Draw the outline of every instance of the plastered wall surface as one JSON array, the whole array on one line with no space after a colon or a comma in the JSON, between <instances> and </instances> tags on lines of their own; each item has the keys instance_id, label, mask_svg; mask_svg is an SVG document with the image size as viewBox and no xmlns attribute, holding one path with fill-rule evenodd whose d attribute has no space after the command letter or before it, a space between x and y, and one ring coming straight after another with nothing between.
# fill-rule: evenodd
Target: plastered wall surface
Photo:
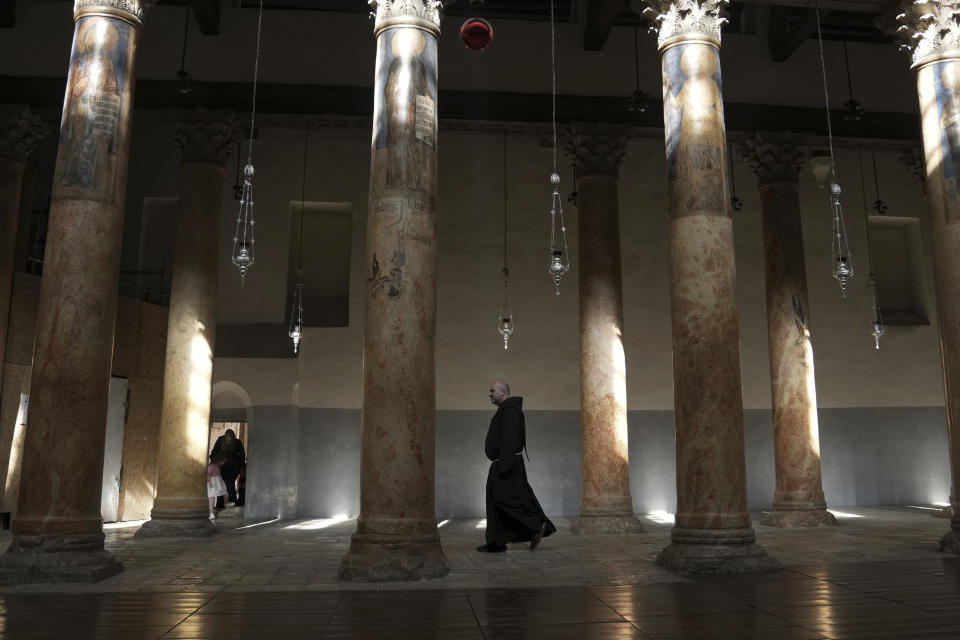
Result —
<instances>
[{"instance_id":1,"label":"plastered wall surface","mask_svg":"<svg viewBox=\"0 0 960 640\"><path fill-rule=\"evenodd\" d=\"M950 491L943 408L934 407L822 409L820 413L823 483L828 506L946 503ZM248 462L247 517L305 517L356 516L359 509L359 410L296 409L272 406L256 408L250 427L251 454ZM437 412L436 517L484 517L484 485L489 463L483 453L483 444L491 411L441 411ZM579 413L575 411L532 411L526 411L530 482L546 512L556 515L577 515L581 490ZM629 411L630 487L635 513L675 511L675 474L672 411ZM745 411L745 452L749 507L753 510L770 509L775 484L771 414L769 410Z\"/></svg>"}]
</instances>

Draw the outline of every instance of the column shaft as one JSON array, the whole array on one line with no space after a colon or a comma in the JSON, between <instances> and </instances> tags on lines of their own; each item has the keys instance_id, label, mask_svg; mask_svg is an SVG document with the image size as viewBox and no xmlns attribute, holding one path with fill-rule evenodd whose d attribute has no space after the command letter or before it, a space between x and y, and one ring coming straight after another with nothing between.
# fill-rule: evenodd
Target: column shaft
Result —
<instances>
[{"instance_id":1,"label":"column shaft","mask_svg":"<svg viewBox=\"0 0 960 640\"><path fill-rule=\"evenodd\" d=\"M183 152L180 185L180 202L173 264L157 466L157 492L150 520L136 533L138 537L211 535L217 531L209 519L206 486L210 410L218 280L219 228L225 172L224 165L237 140L238 126L232 115L215 115L201 109L176 114L175 136Z\"/></svg>"},{"instance_id":2,"label":"column shaft","mask_svg":"<svg viewBox=\"0 0 960 640\"><path fill-rule=\"evenodd\" d=\"M591 125L576 123L571 126L570 152L578 169L579 296L581 367L580 385L581 391L582 492L580 515L571 525L571 532L590 535L640 533L643 527L634 516L630 492L627 409L626 366L622 340L623 312L617 168L624 153L628 132L605 124Z\"/></svg>"},{"instance_id":3,"label":"column shaft","mask_svg":"<svg viewBox=\"0 0 960 640\"><path fill-rule=\"evenodd\" d=\"M38 142L49 133L38 115L32 113L27 105L0 105L0 389L2 387L13 280L20 213L28 158Z\"/></svg>"},{"instance_id":4,"label":"column shaft","mask_svg":"<svg viewBox=\"0 0 960 640\"><path fill-rule=\"evenodd\" d=\"M809 309L797 173L806 156L806 147L799 138L788 133L764 134L746 140L745 154L759 181L762 219L774 437L776 487L772 511L763 514L764 525L784 527L836 525L836 519L827 511L822 485L813 353L809 330Z\"/></svg>"},{"instance_id":5,"label":"column shaft","mask_svg":"<svg viewBox=\"0 0 960 640\"><path fill-rule=\"evenodd\" d=\"M917 81L927 173L927 188L937 313L945 391L946 414L951 468L951 502L952 508L951 529L940 541L941 547L960 555L960 295L956 292L960 278L960 51L954 49L950 54L927 64L917 63Z\"/></svg>"},{"instance_id":6,"label":"column shaft","mask_svg":"<svg viewBox=\"0 0 960 640\"><path fill-rule=\"evenodd\" d=\"M726 148L719 57L719 29L725 18L718 13L725 2L703 2L707 19L674 22L664 10L677 9L681 15L699 7L699 2L647 2L659 12L668 177L670 271L677 476L677 510L671 544L659 554L658 563L673 569L696 574L770 569L777 564L756 544L747 505L733 226L727 202ZM674 34L678 24L686 29Z\"/></svg>"},{"instance_id":7,"label":"column shaft","mask_svg":"<svg viewBox=\"0 0 960 640\"><path fill-rule=\"evenodd\" d=\"M379 2L377 16L377 48L369 213L367 223L366 261L369 266L365 304L361 445L361 489L359 522L340 571L340 579L359 581L406 580L443 576L449 571L439 540L434 509L435 435L436 224L435 220L437 168L436 133L437 40L440 19L433 2L408 2L415 14L391 15L392 2Z\"/></svg>"},{"instance_id":8,"label":"column shaft","mask_svg":"<svg viewBox=\"0 0 960 640\"><path fill-rule=\"evenodd\" d=\"M13 521L13 540L0 565L0 581L90 581L121 571L123 565L104 549L100 505L108 393L116 311L133 92L133 65L140 26L139 11L78 1L73 46L52 193L43 275L40 292L32 374L29 422L25 440L18 511Z\"/></svg>"}]
</instances>

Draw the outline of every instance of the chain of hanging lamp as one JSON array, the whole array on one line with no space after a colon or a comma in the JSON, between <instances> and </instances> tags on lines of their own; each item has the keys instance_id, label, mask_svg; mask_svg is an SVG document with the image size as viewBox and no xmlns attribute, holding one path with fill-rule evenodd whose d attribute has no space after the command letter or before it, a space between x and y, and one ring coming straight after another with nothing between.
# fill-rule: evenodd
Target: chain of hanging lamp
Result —
<instances>
[{"instance_id":1,"label":"chain of hanging lamp","mask_svg":"<svg viewBox=\"0 0 960 640\"><path fill-rule=\"evenodd\" d=\"M299 245L298 256L297 278L294 289L288 335L292 339L294 353L296 354L303 336L303 266L302 262L303 250L303 225L305 209L305 192L307 161L307 155L309 131L309 124L306 124L304 132L304 142L300 208L298 240Z\"/></svg>"},{"instance_id":2,"label":"chain of hanging lamp","mask_svg":"<svg viewBox=\"0 0 960 640\"><path fill-rule=\"evenodd\" d=\"M872 254L870 225L862 158L862 152L858 152L858 160L860 172L864 221L866 225L867 254L869 270L868 285L871 296L872 311L871 328L870 332L876 349L880 349L880 339L885 333L885 328L883 324L878 297L878 281L875 275L872 260Z\"/></svg>"},{"instance_id":3,"label":"chain of hanging lamp","mask_svg":"<svg viewBox=\"0 0 960 640\"><path fill-rule=\"evenodd\" d=\"M508 350L508 342L515 329L510 296L507 239L507 205L508 201L507 180L507 133L505 129L503 139L503 198L504 202L503 211L503 265L502 269L503 279L503 289L501 295L498 318L498 332L503 339L504 350Z\"/></svg>"},{"instance_id":4,"label":"chain of hanging lamp","mask_svg":"<svg viewBox=\"0 0 960 640\"><path fill-rule=\"evenodd\" d=\"M829 154L830 153L832 232L831 252L833 263L833 276L840 285L842 295L845 299L847 285L854 272L844 220L841 202L842 191L838 180L833 143L832 128L825 62L824 57L819 7L815 7L816 15L819 57L821 66L827 121Z\"/></svg>"},{"instance_id":5,"label":"chain of hanging lamp","mask_svg":"<svg viewBox=\"0 0 960 640\"><path fill-rule=\"evenodd\" d=\"M252 95L252 104L247 163L243 171L243 182L239 208L233 240L232 264L239 268L242 287L248 270L255 264L255 253L253 180L255 173L253 162L253 154L256 108L256 96L261 47L263 0L260 0L258 16L255 61Z\"/></svg>"},{"instance_id":6,"label":"chain of hanging lamp","mask_svg":"<svg viewBox=\"0 0 960 640\"><path fill-rule=\"evenodd\" d=\"M556 295L560 294L560 280L570 269L569 254L566 236L566 228L563 213L562 199L559 192L560 177L557 168L557 137L556 114L556 54L555 33L554 0L550 0L551 50L552 96L552 131L553 153L553 170L550 176L550 180L552 187L551 221L548 272L553 281Z\"/></svg>"}]
</instances>

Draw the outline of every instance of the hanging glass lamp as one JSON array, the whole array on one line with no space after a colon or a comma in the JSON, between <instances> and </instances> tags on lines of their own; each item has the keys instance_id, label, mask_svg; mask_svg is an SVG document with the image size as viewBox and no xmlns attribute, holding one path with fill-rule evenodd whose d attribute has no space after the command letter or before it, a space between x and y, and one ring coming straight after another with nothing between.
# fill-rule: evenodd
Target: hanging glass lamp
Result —
<instances>
[{"instance_id":1,"label":"hanging glass lamp","mask_svg":"<svg viewBox=\"0 0 960 640\"><path fill-rule=\"evenodd\" d=\"M560 176L554 172L550 178L553 189L551 213L550 254L548 266L548 272L553 280L555 288L555 294L559 296L561 279L570 269L569 256L566 237L566 228L563 215L562 202L559 192Z\"/></svg>"},{"instance_id":2,"label":"hanging glass lamp","mask_svg":"<svg viewBox=\"0 0 960 640\"><path fill-rule=\"evenodd\" d=\"M832 225L833 230L832 253L834 266L833 275L841 287L842 294L845 299L847 285L854 273L844 221L840 198L842 190L838 184L832 183L831 189Z\"/></svg>"},{"instance_id":3,"label":"hanging glass lamp","mask_svg":"<svg viewBox=\"0 0 960 640\"><path fill-rule=\"evenodd\" d=\"M498 319L498 331L503 339L504 349L508 350L508 342L510 337L514 331L513 315L509 289L509 268L503 267L503 289L502 293Z\"/></svg>"},{"instance_id":4,"label":"hanging glass lamp","mask_svg":"<svg viewBox=\"0 0 960 640\"><path fill-rule=\"evenodd\" d=\"M297 282L295 286L294 296L292 304L290 324L288 334L292 341L294 354L296 354L303 334L303 270L302 267L297 269Z\"/></svg>"},{"instance_id":5,"label":"hanging glass lamp","mask_svg":"<svg viewBox=\"0 0 960 640\"><path fill-rule=\"evenodd\" d=\"M241 285L243 286L247 270L255 264L255 245L253 208L254 204L252 180L255 174L255 170L252 164L247 164L244 169L242 192L233 240L232 264L238 267L241 279Z\"/></svg>"}]
</instances>

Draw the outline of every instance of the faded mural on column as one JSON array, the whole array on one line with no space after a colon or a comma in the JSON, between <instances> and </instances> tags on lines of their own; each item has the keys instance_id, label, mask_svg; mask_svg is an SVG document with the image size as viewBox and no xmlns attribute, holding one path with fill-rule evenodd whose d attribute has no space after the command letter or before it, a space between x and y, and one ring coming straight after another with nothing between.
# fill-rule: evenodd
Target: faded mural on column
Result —
<instances>
[{"instance_id":1,"label":"faded mural on column","mask_svg":"<svg viewBox=\"0 0 960 640\"><path fill-rule=\"evenodd\" d=\"M437 62L436 39L418 28L401 27L385 30L381 35L377 64L378 74L374 94L373 158L370 208L394 246L373 252L367 283L373 297L383 292L390 298L399 298L408 284L406 268L409 243L418 243L429 247L433 245L432 201L435 197L437 116Z\"/></svg>"},{"instance_id":2,"label":"faded mural on column","mask_svg":"<svg viewBox=\"0 0 960 640\"><path fill-rule=\"evenodd\" d=\"M689 43L671 47L664 52L662 59L664 84L664 112L668 178L671 215L728 215L724 172L725 164L725 139L719 52L715 47L697 43Z\"/></svg>"},{"instance_id":3,"label":"faded mural on column","mask_svg":"<svg viewBox=\"0 0 960 640\"><path fill-rule=\"evenodd\" d=\"M103 198L109 198L113 191L114 170L120 141L120 128L124 115L123 95L126 88L128 63L131 53L131 25L121 20L98 16L87 16L77 20L64 105L60 138L61 152L58 156L55 186L87 189L96 189Z\"/></svg>"},{"instance_id":4,"label":"faded mural on column","mask_svg":"<svg viewBox=\"0 0 960 640\"><path fill-rule=\"evenodd\" d=\"M960 61L952 59L933 65L933 78L938 111L938 120L940 128L942 168L945 182L947 203L944 208L947 224L960 222L960 164Z\"/></svg>"}]
</instances>

